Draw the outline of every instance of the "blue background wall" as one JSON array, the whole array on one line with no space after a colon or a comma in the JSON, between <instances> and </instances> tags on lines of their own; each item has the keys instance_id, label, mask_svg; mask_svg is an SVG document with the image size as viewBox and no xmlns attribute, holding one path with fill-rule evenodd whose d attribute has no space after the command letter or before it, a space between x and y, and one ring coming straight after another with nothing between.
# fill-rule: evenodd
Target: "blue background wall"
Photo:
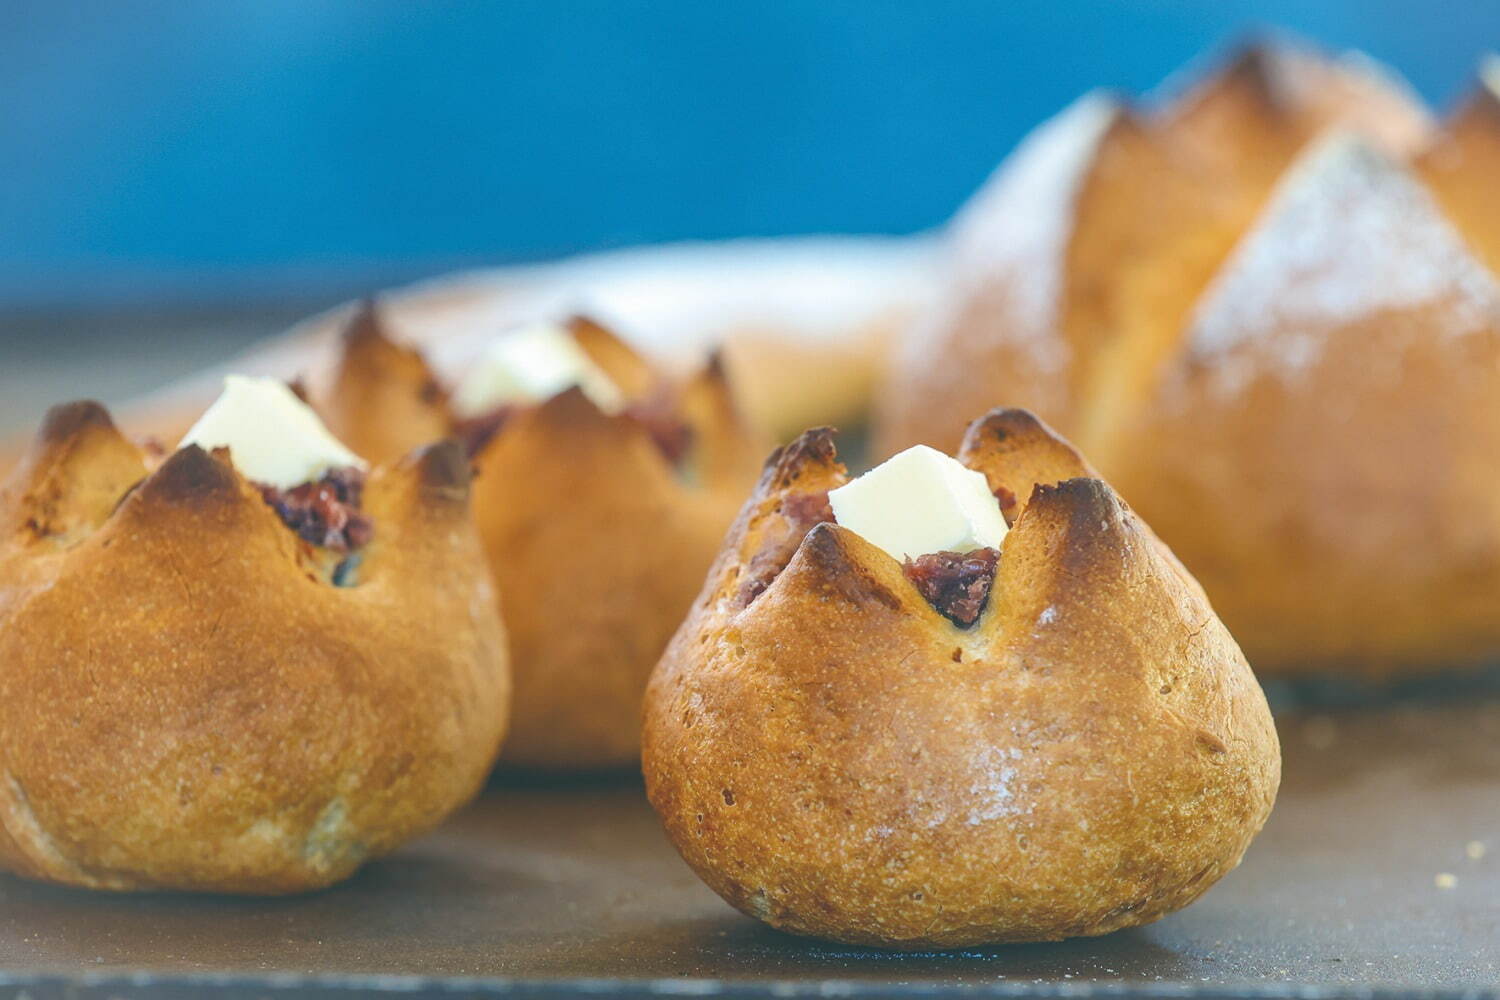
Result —
<instances>
[{"instance_id":1,"label":"blue background wall","mask_svg":"<svg viewBox=\"0 0 1500 1000\"><path fill-rule=\"evenodd\" d=\"M59 3L0 3L0 303L98 303L269 295L395 280L465 263L541 258L579 249L684 238L825 231L909 232L943 219L1026 129L1095 83L1143 91L1201 49L1256 23L1278 23L1336 46L1360 46L1399 66L1426 96L1445 105L1463 89L1482 50L1500 45L1500 3L1375 0L1311 3L934 0L767 0L739 3L674 0L513 0L487 3L404 0L173 0Z\"/></svg>"}]
</instances>

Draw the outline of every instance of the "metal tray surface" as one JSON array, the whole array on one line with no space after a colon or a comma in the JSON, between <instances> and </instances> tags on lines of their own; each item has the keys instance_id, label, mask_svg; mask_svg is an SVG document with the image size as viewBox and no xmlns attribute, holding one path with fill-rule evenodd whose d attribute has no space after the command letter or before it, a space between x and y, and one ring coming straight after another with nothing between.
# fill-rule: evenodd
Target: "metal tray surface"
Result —
<instances>
[{"instance_id":1,"label":"metal tray surface","mask_svg":"<svg viewBox=\"0 0 1500 1000\"><path fill-rule=\"evenodd\" d=\"M434 833L332 889L305 897L268 899L84 893L0 877L0 996L67 997L324 995L394 991L410 995L659 995L663 994L937 996L961 988L999 996L1362 996L1431 993L1500 996L1500 699L1491 687L1377 702L1322 696L1320 708L1283 710L1278 716L1285 756L1285 780L1273 818L1240 867L1196 904L1153 925L1096 939L946 953L890 954L784 936L734 912L694 878L666 841L635 780L492 785L477 802Z\"/></svg>"}]
</instances>

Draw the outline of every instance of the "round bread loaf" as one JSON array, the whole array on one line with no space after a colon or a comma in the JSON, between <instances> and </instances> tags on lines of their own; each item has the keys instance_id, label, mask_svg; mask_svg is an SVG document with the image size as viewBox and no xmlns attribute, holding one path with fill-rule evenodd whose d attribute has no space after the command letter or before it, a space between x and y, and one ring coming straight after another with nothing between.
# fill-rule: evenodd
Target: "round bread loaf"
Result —
<instances>
[{"instance_id":1,"label":"round bread loaf","mask_svg":"<svg viewBox=\"0 0 1500 1000\"><path fill-rule=\"evenodd\" d=\"M1024 411L997 411L971 426L960 459L986 476L1013 527L1004 542L987 607L971 627L961 628L927 602L896 560L844 526L808 523L795 512L846 479L826 431L811 431L775 454L738 518L693 610L654 673L647 696L643 762L649 796L679 852L708 885L741 911L783 930L857 944L912 949L1096 935L1149 922L1191 902L1234 866L1269 814L1279 782L1279 746L1266 702L1239 649L1181 565L1073 450Z\"/></svg>"},{"instance_id":2,"label":"round bread loaf","mask_svg":"<svg viewBox=\"0 0 1500 1000\"><path fill-rule=\"evenodd\" d=\"M31 451L0 492L0 832L0 866L28 877L90 888L282 893L322 888L435 825L479 790L505 730L509 690L504 633L469 512L469 465L455 445L436 445L374 471L365 489L364 509L375 529L353 577L331 582L310 549L226 459L190 445L150 468L148 457L121 436L98 404L76 403L51 410Z\"/></svg>"}]
</instances>

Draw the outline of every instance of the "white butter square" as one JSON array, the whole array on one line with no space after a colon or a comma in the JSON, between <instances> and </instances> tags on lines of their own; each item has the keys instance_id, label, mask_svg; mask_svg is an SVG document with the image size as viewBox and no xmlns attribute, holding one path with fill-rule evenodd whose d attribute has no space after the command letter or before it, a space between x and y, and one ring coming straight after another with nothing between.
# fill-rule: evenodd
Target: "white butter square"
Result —
<instances>
[{"instance_id":1,"label":"white butter square","mask_svg":"<svg viewBox=\"0 0 1500 1000\"><path fill-rule=\"evenodd\" d=\"M846 485L830 491L829 498L837 523L859 534L898 560L944 551L964 553L983 548L999 548L1008 530L998 504L983 474L930 447L918 445L900 453Z\"/></svg>"},{"instance_id":2,"label":"white butter square","mask_svg":"<svg viewBox=\"0 0 1500 1000\"><path fill-rule=\"evenodd\" d=\"M542 402L576 385L605 413L617 413L625 406L622 393L609 377L577 343L569 330L556 324L542 323L509 332L496 339L461 380L453 396L453 407L461 417L478 417L504 404Z\"/></svg>"},{"instance_id":3,"label":"white butter square","mask_svg":"<svg viewBox=\"0 0 1500 1000\"><path fill-rule=\"evenodd\" d=\"M281 381L275 378L227 375L221 395L182 438L179 448L195 444L207 451L220 447L228 448L231 462L247 480L286 490L319 479L330 469L352 467L366 469L366 462L343 445L327 430L320 418Z\"/></svg>"}]
</instances>

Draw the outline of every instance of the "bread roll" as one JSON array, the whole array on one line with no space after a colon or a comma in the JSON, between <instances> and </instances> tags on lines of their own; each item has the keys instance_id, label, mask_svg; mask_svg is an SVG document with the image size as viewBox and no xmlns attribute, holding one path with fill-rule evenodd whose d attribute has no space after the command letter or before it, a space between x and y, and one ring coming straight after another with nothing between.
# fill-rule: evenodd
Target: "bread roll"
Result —
<instances>
[{"instance_id":1,"label":"bread roll","mask_svg":"<svg viewBox=\"0 0 1500 1000\"><path fill-rule=\"evenodd\" d=\"M1236 864L1271 809L1279 779L1279 747L1265 700L1239 650L1181 564L1070 448L1026 412L1000 410L972 424L960 458L985 474L1012 521L985 610L970 628L959 627L921 596L896 560L846 527L826 522L812 527L791 513L846 479L826 430L809 432L770 458L689 615L653 675L647 697L643 763L649 796L679 852L707 884L741 911L782 930L856 944L908 949L1061 939L1145 924L1190 903ZM773 552L781 557L765 589L744 588Z\"/></svg>"},{"instance_id":2,"label":"bread roll","mask_svg":"<svg viewBox=\"0 0 1500 1000\"><path fill-rule=\"evenodd\" d=\"M322 573L317 551L299 539L227 460L192 446L154 462L121 435L99 405L79 402L51 410L30 453L0 493L0 814L0 866L31 878L90 888L286 893L325 887L435 825L474 794L490 768L505 728L509 691L504 634L469 512L468 464L452 444L433 446L373 472L363 504L375 529L351 585L337 586Z\"/></svg>"}]
</instances>

